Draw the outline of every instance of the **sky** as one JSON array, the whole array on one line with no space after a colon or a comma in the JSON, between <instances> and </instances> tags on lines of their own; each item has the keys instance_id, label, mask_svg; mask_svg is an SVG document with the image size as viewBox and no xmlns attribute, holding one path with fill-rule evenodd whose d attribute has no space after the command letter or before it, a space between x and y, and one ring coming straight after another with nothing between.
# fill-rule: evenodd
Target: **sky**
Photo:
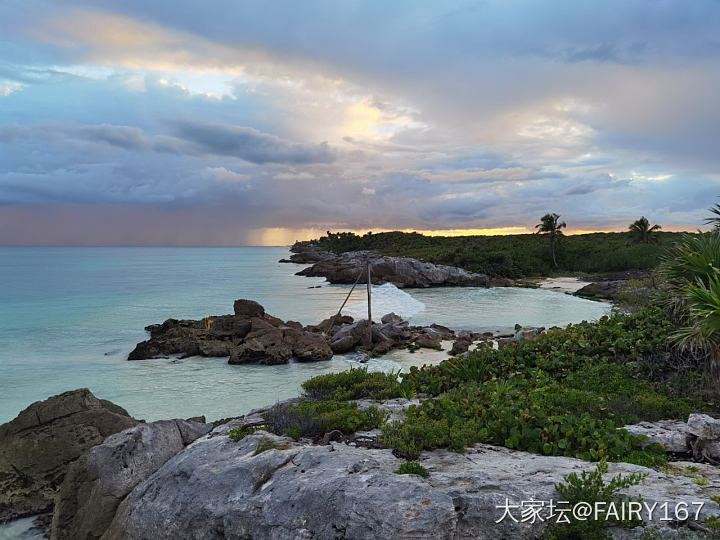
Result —
<instances>
[{"instance_id":1,"label":"sky","mask_svg":"<svg viewBox=\"0 0 720 540\"><path fill-rule=\"evenodd\" d=\"M7 0L0 3L0 245L278 245L336 230L419 230L436 234L529 232L546 212L560 213L570 231L622 230L643 214L666 230L696 230L720 195L720 4L719 0L487 1L385 0L381 1L121 0Z\"/></svg>"}]
</instances>

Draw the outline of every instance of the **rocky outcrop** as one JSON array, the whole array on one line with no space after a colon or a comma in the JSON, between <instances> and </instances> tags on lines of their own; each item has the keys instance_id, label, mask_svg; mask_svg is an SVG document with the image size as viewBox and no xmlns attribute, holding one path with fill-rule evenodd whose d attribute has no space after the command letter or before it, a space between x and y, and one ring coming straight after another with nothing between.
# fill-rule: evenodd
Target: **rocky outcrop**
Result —
<instances>
[{"instance_id":1,"label":"rocky outcrop","mask_svg":"<svg viewBox=\"0 0 720 540\"><path fill-rule=\"evenodd\" d=\"M64 478L68 467L89 448L100 443L108 436L138 424L124 409L108 401L96 398L88 389L79 389L51 397L43 401L33 403L10 422L0 426L0 521L41 513L50 509L57 490Z\"/></svg>"},{"instance_id":2,"label":"rocky outcrop","mask_svg":"<svg viewBox=\"0 0 720 540\"><path fill-rule=\"evenodd\" d=\"M588 298L608 300L615 300L620 294L624 286L631 280L641 280L649 278L652 274L648 271L642 270L630 270L622 272L616 272L603 277L598 277L586 278L592 282L574 292L575 295ZM642 293L651 294L652 290L648 287L639 287L634 294Z\"/></svg>"},{"instance_id":3,"label":"rocky outcrop","mask_svg":"<svg viewBox=\"0 0 720 540\"><path fill-rule=\"evenodd\" d=\"M335 441L323 446L305 445L258 430L237 443L224 435L222 427L181 451L140 484L123 500L102 539L181 538L252 538L256 539L309 538L319 539L434 538L539 538L546 529L549 520L521 520L519 505L524 501L548 501L561 499L554 486L570 473L594 468L594 464L571 458L534 455L487 445L475 445L464 455L441 450L423 453L419 462L430 472L429 478L394 473L402 462L387 449L367 449ZM700 519L720 512L718 505L709 498L707 490L685 477L668 475L638 466L620 463L611 465L609 474L643 472L649 475L641 484L626 490L633 497L641 496L649 506L703 501ZM500 520L504 505L510 504L513 517ZM658 524L663 512L654 512L652 520Z\"/></svg>"},{"instance_id":4,"label":"rocky outcrop","mask_svg":"<svg viewBox=\"0 0 720 540\"><path fill-rule=\"evenodd\" d=\"M296 322L285 322L266 313L263 306L251 300L240 299L234 302L234 315L209 316L201 320L183 320L169 319L161 324L151 325L145 328L150 334L150 339L139 343L129 355L128 360L136 360L174 355L191 356L228 357L231 364L254 363L270 365L288 363L291 358L304 362L329 360L333 353L326 339Z\"/></svg>"},{"instance_id":5,"label":"rocky outcrop","mask_svg":"<svg viewBox=\"0 0 720 540\"><path fill-rule=\"evenodd\" d=\"M459 268L429 263L410 258L385 256L366 251L343 253L339 255L326 254L311 266L296 274L305 276L325 277L330 283L351 284L366 272L368 260L372 266L371 273L372 283L377 284L391 283L400 288L409 287L423 288L445 286L469 286L486 287L496 284L510 284L507 280L495 283L486 275L469 272Z\"/></svg>"},{"instance_id":6,"label":"rocky outcrop","mask_svg":"<svg viewBox=\"0 0 720 540\"><path fill-rule=\"evenodd\" d=\"M655 422L643 422L622 427L630 433L647 437L646 444L656 443L662 445L669 452L682 455L691 455L697 460L704 460L715 465L720 465L720 419L716 419L704 414L690 414L687 423L675 420L663 420Z\"/></svg>"},{"instance_id":7,"label":"rocky outcrop","mask_svg":"<svg viewBox=\"0 0 720 540\"><path fill-rule=\"evenodd\" d=\"M186 446L212 430L212 425L181 420L164 420L136 426L110 436L102 443L89 449L83 456L72 464L59 491L52 524L51 536L52 540L96 539L101 537L112 520L119 504L132 489L151 475Z\"/></svg>"}]
</instances>

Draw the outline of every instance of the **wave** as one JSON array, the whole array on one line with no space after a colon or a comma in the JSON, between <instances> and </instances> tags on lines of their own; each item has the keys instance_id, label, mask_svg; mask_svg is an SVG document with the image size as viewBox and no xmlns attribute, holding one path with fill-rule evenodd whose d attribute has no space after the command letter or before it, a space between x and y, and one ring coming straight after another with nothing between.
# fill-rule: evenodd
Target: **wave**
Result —
<instances>
[{"instance_id":1,"label":"wave","mask_svg":"<svg viewBox=\"0 0 720 540\"><path fill-rule=\"evenodd\" d=\"M425 309L425 304L417 300L407 293L399 289L393 284L388 283L380 286L373 287L372 292L372 303L373 319L378 320L383 315L392 312L406 319L411 317L421 312ZM366 318L367 314L367 301L348 306L343 309L343 313L350 315L356 318Z\"/></svg>"}]
</instances>

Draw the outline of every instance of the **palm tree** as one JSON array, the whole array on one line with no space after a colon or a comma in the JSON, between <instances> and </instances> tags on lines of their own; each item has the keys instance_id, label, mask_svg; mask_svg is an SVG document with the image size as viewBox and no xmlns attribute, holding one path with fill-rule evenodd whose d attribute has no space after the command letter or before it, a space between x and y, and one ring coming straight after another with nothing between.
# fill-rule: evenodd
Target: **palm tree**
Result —
<instances>
[{"instance_id":1,"label":"palm tree","mask_svg":"<svg viewBox=\"0 0 720 540\"><path fill-rule=\"evenodd\" d=\"M659 224L652 225L651 227L648 219L643 216L641 218L630 225L629 229L632 235L637 242L648 244L653 243L657 241L657 235L654 233L662 228Z\"/></svg>"},{"instance_id":2,"label":"palm tree","mask_svg":"<svg viewBox=\"0 0 720 540\"><path fill-rule=\"evenodd\" d=\"M720 202L713 207L709 209L713 215L709 217L704 220L706 224L713 225L714 231L720 231Z\"/></svg>"},{"instance_id":3,"label":"palm tree","mask_svg":"<svg viewBox=\"0 0 720 540\"><path fill-rule=\"evenodd\" d=\"M536 226L537 234L545 234L549 235L550 239L551 252L553 265L555 270L559 270L556 259L556 247L557 241L563 234L561 229L566 228L566 222L558 222L560 215L554 213L548 213L541 218L541 222Z\"/></svg>"},{"instance_id":4,"label":"palm tree","mask_svg":"<svg viewBox=\"0 0 720 540\"><path fill-rule=\"evenodd\" d=\"M682 327L672 335L673 340L683 348L705 355L708 361L708 373L713 380L720 381L720 233L696 235L686 235L668 253L663 260L660 268L661 274L664 279L665 302L674 318Z\"/></svg>"}]
</instances>

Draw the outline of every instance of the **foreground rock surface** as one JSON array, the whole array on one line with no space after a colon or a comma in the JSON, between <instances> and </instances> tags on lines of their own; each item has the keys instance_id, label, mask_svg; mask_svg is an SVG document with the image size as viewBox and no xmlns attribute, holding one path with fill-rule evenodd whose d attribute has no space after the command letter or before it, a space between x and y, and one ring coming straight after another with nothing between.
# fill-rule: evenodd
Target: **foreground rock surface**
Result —
<instances>
[{"instance_id":1,"label":"foreground rock surface","mask_svg":"<svg viewBox=\"0 0 720 540\"><path fill-rule=\"evenodd\" d=\"M324 446L301 445L288 438L257 431L237 443L221 433L228 428L224 425L181 451L146 480L135 487L122 503L102 539L199 538L248 538L261 539L294 538L332 539L341 538L373 539L378 538L536 538L543 534L547 522L517 523L509 518L497 523L507 499L512 505L529 500L559 500L554 486L570 473L593 468L593 464L570 458L540 456L479 444L463 455L441 450L423 453L420 462L430 473L430 478L394 474L401 462L390 450L366 449L334 442ZM689 478L670 476L629 464L610 464L610 473L649 472L649 477L640 485L629 489L631 496L641 495L647 503L705 502L701 517L720 512L718 505L709 498L720 486L697 486Z\"/></svg>"},{"instance_id":2,"label":"foreground rock surface","mask_svg":"<svg viewBox=\"0 0 720 540\"><path fill-rule=\"evenodd\" d=\"M79 389L51 397L43 401L33 403L10 422L0 426L0 522L24 516L37 514L51 509L56 492L64 477L69 466L89 448L100 443L108 436L138 424L124 409L108 401L98 399L87 389Z\"/></svg>"},{"instance_id":3,"label":"foreground rock surface","mask_svg":"<svg viewBox=\"0 0 720 540\"><path fill-rule=\"evenodd\" d=\"M71 465L60 490L55 507L51 535L52 540L66 540L100 538L111 521L120 502L137 485L146 479L186 446L210 431L213 425L181 420L164 420L136 426L110 436L102 443L92 448Z\"/></svg>"}]
</instances>

